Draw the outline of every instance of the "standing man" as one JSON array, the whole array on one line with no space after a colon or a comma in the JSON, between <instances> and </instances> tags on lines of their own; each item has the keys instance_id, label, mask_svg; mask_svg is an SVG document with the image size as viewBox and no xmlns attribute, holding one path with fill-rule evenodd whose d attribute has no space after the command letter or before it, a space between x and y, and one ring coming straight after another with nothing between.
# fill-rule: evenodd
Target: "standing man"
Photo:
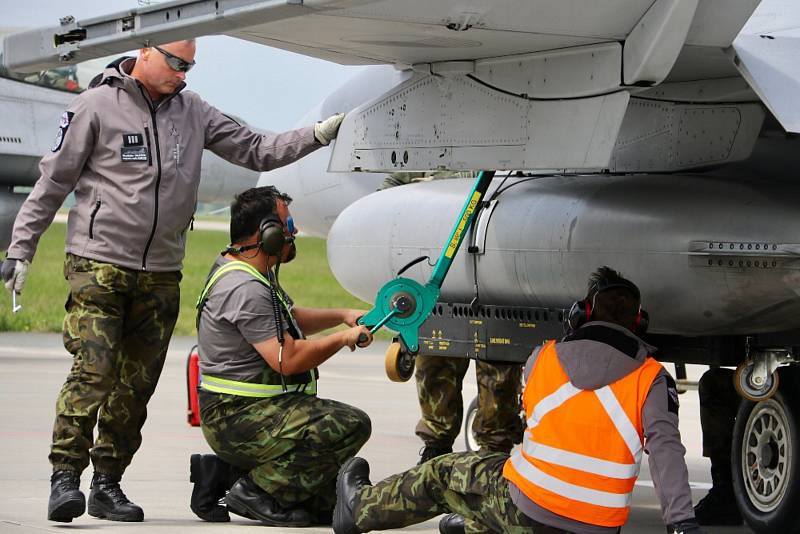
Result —
<instances>
[{"instance_id":1,"label":"standing man","mask_svg":"<svg viewBox=\"0 0 800 534\"><path fill-rule=\"evenodd\" d=\"M94 469L88 505L90 515L115 521L143 521L143 510L125 497L118 482L140 444L147 403L158 381L179 308L179 285L186 234L195 210L203 149L208 149L231 162L255 170L266 171L293 162L334 139L343 116L338 115L309 127L277 135L258 135L220 112L191 91L184 91L186 73L194 66L195 41L187 40L139 50L138 58L122 58L111 64L90 88L75 98L62 117L54 146L40 163L41 176L16 217L11 244L1 270L7 288L20 294L39 240L67 195L75 191L75 206L69 211L64 274L70 285L64 324L64 343L75 361L58 397L50 458L53 469L47 519L68 522L84 513L85 499L79 488L80 475L91 459Z\"/></svg>"},{"instance_id":2,"label":"standing man","mask_svg":"<svg viewBox=\"0 0 800 534\"><path fill-rule=\"evenodd\" d=\"M318 366L345 347L367 346L373 338L366 327L355 324L364 310L303 308L296 306L278 285L278 266L295 258L294 224L287 208L291 199L271 187L258 187L239 194L231 207L231 244L216 261L198 301L198 342L201 377L199 396L203 436L222 461L246 472L231 488L225 500L228 510L241 516L262 521L266 525L288 527L330 523L335 502L335 480L340 466L360 449L371 433L371 423L366 413L352 406L317 397ZM212 463L204 461L202 466L194 464L192 476L196 486L218 487L223 481L210 481L207 477L225 476ZM311 340L303 337L344 323L351 328ZM210 509L205 515L207 520L225 521L226 511Z\"/></svg>"},{"instance_id":3,"label":"standing man","mask_svg":"<svg viewBox=\"0 0 800 534\"><path fill-rule=\"evenodd\" d=\"M454 442L460 431L464 410L462 394L463 381L471 359L439 356L428 356L420 354L415 359L415 378L421 415L414 432L424 442L418 465L438 456L452 452ZM509 364L492 362L476 361L475 368L478 390L477 412L472 426L472 431L481 451L509 453L513 445L521 441L524 426L519 416L522 372L522 365L515 363ZM384 182L381 189L417 182L453 178L476 178L476 173L468 171L464 172L430 171L426 172L400 172L389 175Z\"/></svg>"},{"instance_id":4,"label":"standing man","mask_svg":"<svg viewBox=\"0 0 800 534\"><path fill-rule=\"evenodd\" d=\"M343 466L338 477L334 529L337 534L350 534L400 527L424 521L442 513L453 512L440 522L440 532L533 532L539 534L614 534L627 522L631 498L643 451L649 452L650 471L669 532L702 534L694 518L686 465L678 427L678 401L674 381L651 356L654 349L634 334L642 317L639 288L606 266L591 275L586 299L575 303L569 324L574 330L561 343L549 342L534 350L526 365L523 402L528 424L522 446L512 454L449 453L371 486L368 463L356 456Z\"/></svg>"},{"instance_id":5,"label":"standing man","mask_svg":"<svg viewBox=\"0 0 800 534\"><path fill-rule=\"evenodd\" d=\"M706 496L700 500L694 508L698 523L702 525L742 525L742 518L737 505L734 493L731 452L731 446L738 409L742 399L734 388L734 370L724 368L711 368L701 376L698 389L700 406L700 415L703 444L703 456L708 457L711 464L712 486Z\"/></svg>"}]
</instances>

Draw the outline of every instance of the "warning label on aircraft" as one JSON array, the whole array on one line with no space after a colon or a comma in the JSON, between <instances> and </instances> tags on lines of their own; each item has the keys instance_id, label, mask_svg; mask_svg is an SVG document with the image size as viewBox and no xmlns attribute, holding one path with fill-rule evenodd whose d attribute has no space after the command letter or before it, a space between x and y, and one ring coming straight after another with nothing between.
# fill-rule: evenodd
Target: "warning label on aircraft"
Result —
<instances>
[{"instance_id":1,"label":"warning label on aircraft","mask_svg":"<svg viewBox=\"0 0 800 534\"><path fill-rule=\"evenodd\" d=\"M468 205L463 214L448 246L445 253L445 257L452 259L456 252L467 222L479 203L482 193L476 191L473 194Z\"/></svg>"}]
</instances>

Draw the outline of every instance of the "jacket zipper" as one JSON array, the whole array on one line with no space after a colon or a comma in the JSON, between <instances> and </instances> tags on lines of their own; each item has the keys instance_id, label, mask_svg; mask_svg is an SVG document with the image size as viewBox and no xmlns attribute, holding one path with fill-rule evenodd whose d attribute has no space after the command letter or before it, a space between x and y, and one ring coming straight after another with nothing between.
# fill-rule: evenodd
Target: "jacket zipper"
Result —
<instances>
[{"instance_id":1,"label":"jacket zipper","mask_svg":"<svg viewBox=\"0 0 800 534\"><path fill-rule=\"evenodd\" d=\"M101 205L101 201L97 200L94 208L90 216L89 239L93 239L93 227L95 222L95 218L98 211Z\"/></svg>"},{"instance_id":2,"label":"jacket zipper","mask_svg":"<svg viewBox=\"0 0 800 534\"><path fill-rule=\"evenodd\" d=\"M152 105L143 88L139 86L149 110L153 127L153 141L156 151L157 176L154 195L155 194L153 222L152 228L143 253L142 262L142 270L146 271L146 261L148 252L154 238L158 221L160 183L162 175L162 170L160 150L156 117L156 110Z\"/></svg>"},{"instance_id":3,"label":"jacket zipper","mask_svg":"<svg viewBox=\"0 0 800 534\"><path fill-rule=\"evenodd\" d=\"M148 151L148 166L152 166L153 162L152 157L152 148L151 144L149 127L145 126L145 133Z\"/></svg>"}]
</instances>

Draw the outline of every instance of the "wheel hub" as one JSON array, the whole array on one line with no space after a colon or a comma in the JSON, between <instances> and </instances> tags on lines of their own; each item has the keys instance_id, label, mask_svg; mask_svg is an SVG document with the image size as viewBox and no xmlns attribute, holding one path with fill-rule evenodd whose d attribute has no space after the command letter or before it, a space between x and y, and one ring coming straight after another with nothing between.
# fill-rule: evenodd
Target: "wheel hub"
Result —
<instances>
[{"instance_id":1,"label":"wheel hub","mask_svg":"<svg viewBox=\"0 0 800 534\"><path fill-rule=\"evenodd\" d=\"M757 404L751 413L745 429L745 440L743 444L742 467L745 479L745 487L751 503L762 512L772 511L779 506L789 485L788 475L792 460L788 432L788 421L782 405L771 399Z\"/></svg>"}]
</instances>

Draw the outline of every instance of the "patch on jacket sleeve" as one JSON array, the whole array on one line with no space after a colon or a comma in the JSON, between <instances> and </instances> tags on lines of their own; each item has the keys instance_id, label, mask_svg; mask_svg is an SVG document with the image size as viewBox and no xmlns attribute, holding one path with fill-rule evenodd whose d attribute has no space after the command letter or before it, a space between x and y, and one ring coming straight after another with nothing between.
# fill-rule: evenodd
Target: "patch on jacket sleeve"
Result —
<instances>
[{"instance_id":1,"label":"patch on jacket sleeve","mask_svg":"<svg viewBox=\"0 0 800 534\"><path fill-rule=\"evenodd\" d=\"M64 138L75 114L74 112L65 111L62 115L59 124L59 128L52 148L52 152L56 152L59 151L63 144Z\"/></svg>"},{"instance_id":2,"label":"patch on jacket sleeve","mask_svg":"<svg viewBox=\"0 0 800 534\"><path fill-rule=\"evenodd\" d=\"M677 415L679 410L679 404L678 393L675 381L671 375L666 374L667 383L668 403L668 411Z\"/></svg>"}]
</instances>

